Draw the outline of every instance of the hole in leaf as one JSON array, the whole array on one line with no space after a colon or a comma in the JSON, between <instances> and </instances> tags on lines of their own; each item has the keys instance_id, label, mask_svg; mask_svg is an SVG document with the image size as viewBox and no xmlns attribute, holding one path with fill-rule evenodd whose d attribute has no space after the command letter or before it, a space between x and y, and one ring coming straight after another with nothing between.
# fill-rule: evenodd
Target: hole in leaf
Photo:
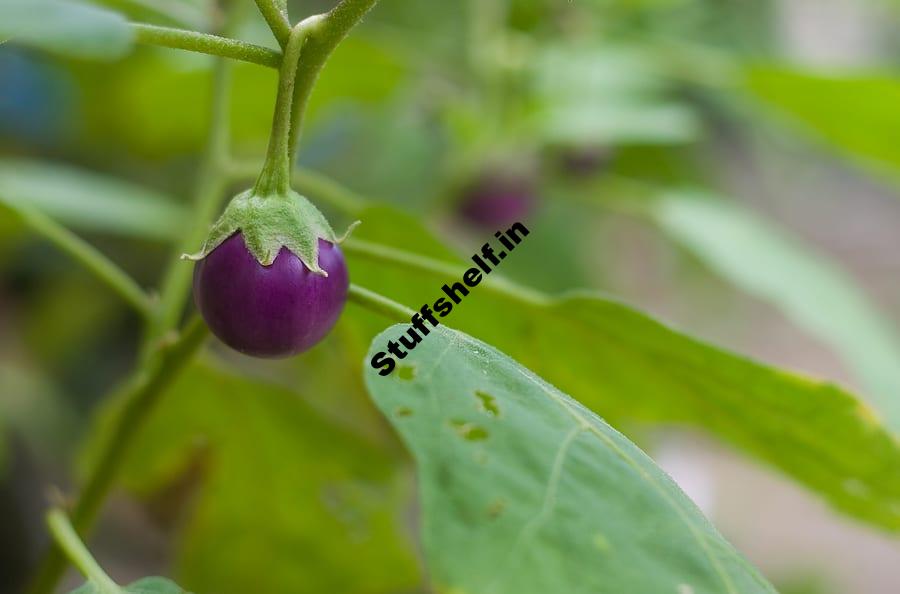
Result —
<instances>
[{"instance_id":1,"label":"hole in leaf","mask_svg":"<svg viewBox=\"0 0 900 594\"><path fill-rule=\"evenodd\" d=\"M487 439L489 435L487 431L483 428L463 420L452 420L450 423L456 432L467 441L481 441Z\"/></svg>"},{"instance_id":2,"label":"hole in leaf","mask_svg":"<svg viewBox=\"0 0 900 594\"><path fill-rule=\"evenodd\" d=\"M408 417L412 416L414 411L408 407L400 407L396 409L395 413L397 417Z\"/></svg>"},{"instance_id":3,"label":"hole in leaf","mask_svg":"<svg viewBox=\"0 0 900 594\"><path fill-rule=\"evenodd\" d=\"M408 365L403 365L398 367L397 374L399 379L408 381L414 379L416 375L416 367Z\"/></svg>"},{"instance_id":4,"label":"hole in leaf","mask_svg":"<svg viewBox=\"0 0 900 594\"><path fill-rule=\"evenodd\" d=\"M494 397L488 393L481 390L475 390L475 396L477 397L484 412L490 416L499 417L500 413L500 410Z\"/></svg>"}]
</instances>

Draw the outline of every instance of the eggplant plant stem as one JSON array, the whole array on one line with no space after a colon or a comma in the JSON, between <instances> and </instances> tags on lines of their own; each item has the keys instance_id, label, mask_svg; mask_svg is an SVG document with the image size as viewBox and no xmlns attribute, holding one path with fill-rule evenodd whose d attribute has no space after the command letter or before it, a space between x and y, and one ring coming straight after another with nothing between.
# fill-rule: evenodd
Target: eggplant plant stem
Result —
<instances>
[{"instance_id":1,"label":"eggplant plant stem","mask_svg":"<svg viewBox=\"0 0 900 594\"><path fill-rule=\"evenodd\" d=\"M354 303L397 322L408 322L416 312L408 307L370 290L351 283L349 289L348 300Z\"/></svg>"},{"instance_id":2,"label":"eggplant plant stem","mask_svg":"<svg viewBox=\"0 0 900 594\"><path fill-rule=\"evenodd\" d=\"M145 44L190 51L234 59L272 68L279 68L282 59L281 52L268 48L225 37L168 27L137 23L131 24L137 42Z\"/></svg>"},{"instance_id":3,"label":"eggplant plant stem","mask_svg":"<svg viewBox=\"0 0 900 594\"><path fill-rule=\"evenodd\" d=\"M122 396L124 405L117 419L111 436L103 448L97 462L89 472L83 488L72 510L72 524L75 533L84 534L90 529L117 476L132 441L164 392L186 366L203 343L208 331L201 319L195 318L176 340L166 339L176 326L181 316L189 287L191 270L176 255L163 280L159 308L146 329L140 364L126 384ZM292 54L294 67L309 34L316 34L311 53L296 70L296 78L290 77L292 83L287 132L278 143L287 147L288 163L292 162L302 116L312 85L330 53L377 0L344 0L324 17L318 15L307 19L291 30L282 0L257 0L257 4L281 44L286 48L294 35L295 46L285 52ZM206 227L227 187L229 177L226 173L228 161L229 65L219 58L215 67L211 130L206 153L198 176L193 217L195 224L175 253L179 255L195 248L206 234ZM51 594L66 568L66 561L59 546L51 546L41 563L30 589L31 594ZM407 313L401 306L368 292L354 291L355 297L380 306L382 312Z\"/></svg>"},{"instance_id":4,"label":"eggplant plant stem","mask_svg":"<svg viewBox=\"0 0 900 594\"><path fill-rule=\"evenodd\" d=\"M276 40L283 49L287 46L289 37L291 32L291 27L287 16L286 5L285 1L271 0L255 0L257 7L271 30Z\"/></svg>"},{"instance_id":5,"label":"eggplant plant stem","mask_svg":"<svg viewBox=\"0 0 900 594\"><path fill-rule=\"evenodd\" d=\"M446 262L380 244L353 238L349 238L341 244L342 249L347 253L376 262L425 273L436 278L449 280L462 278L470 266L465 266ZM493 294L536 305L545 305L553 299L542 293L501 278L486 278L479 286Z\"/></svg>"},{"instance_id":6,"label":"eggplant plant stem","mask_svg":"<svg viewBox=\"0 0 900 594\"><path fill-rule=\"evenodd\" d=\"M305 21L291 29L279 73L279 82L271 132L266 159L253 191L258 197L273 194L286 195L290 188L291 163L292 159L288 151L290 139L293 96L296 72L308 27L304 25Z\"/></svg>"},{"instance_id":7,"label":"eggplant plant stem","mask_svg":"<svg viewBox=\"0 0 900 594\"><path fill-rule=\"evenodd\" d=\"M343 0L326 14L310 17L299 24L307 29L303 52L303 58L297 68L295 81L291 125L291 134L289 154L292 161L296 151L309 98L316 81L329 56L350 31L374 5L377 0Z\"/></svg>"},{"instance_id":8,"label":"eggplant plant stem","mask_svg":"<svg viewBox=\"0 0 900 594\"><path fill-rule=\"evenodd\" d=\"M166 389L191 360L209 332L202 320L195 318L177 339L165 338L174 332L180 318L190 281L191 270L176 255L165 276L159 307L146 328L139 365L126 382L122 395L124 406L116 421L112 436L104 446L96 464L90 469L72 511L72 522L76 531L83 535L89 531L113 484L133 438ZM213 86L212 127L203 164L198 177L195 201L193 232L189 233L177 251L178 255L202 241L207 226L227 185L224 164L228 162L227 147L228 94L230 65L221 58L216 63ZM39 565L34 579L29 590L30 594L50 594L66 569L66 561L58 546L51 546Z\"/></svg>"},{"instance_id":9,"label":"eggplant plant stem","mask_svg":"<svg viewBox=\"0 0 900 594\"><path fill-rule=\"evenodd\" d=\"M130 445L160 397L185 368L208 335L208 329L199 316L189 323L179 337L170 343L162 345L131 379L119 395L124 404L116 420L112 434L104 445L99 458L90 470L71 513L72 525L77 533L83 535L88 532L117 476L122 463L130 449ZM29 591L33 594L50 594L66 569L66 559L58 544L51 547L43 559Z\"/></svg>"},{"instance_id":10,"label":"eggplant plant stem","mask_svg":"<svg viewBox=\"0 0 900 594\"><path fill-rule=\"evenodd\" d=\"M46 520L49 530L57 545L68 558L97 589L100 594L121 594L122 590L118 586L102 569L84 545L64 512L58 508L54 508L47 513Z\"/></svg>"}]
</instances>

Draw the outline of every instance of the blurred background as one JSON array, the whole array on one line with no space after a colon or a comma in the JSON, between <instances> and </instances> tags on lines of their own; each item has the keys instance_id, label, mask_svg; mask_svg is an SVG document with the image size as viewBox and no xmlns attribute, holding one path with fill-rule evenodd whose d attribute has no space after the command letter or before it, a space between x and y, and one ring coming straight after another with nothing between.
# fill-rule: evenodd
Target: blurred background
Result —
<instances>
[{"instance_id":1,"label":"blurred background","mask_svg":"<svg viewBox=\"0 0 900 594\"><path fill-rule=\"evenodd\" d=\"M600 289L691 334L755 359L848 386L890 419L900 395L900 2L888 0L500 0L390 2L384 0L335 53L316 88L299 159L300 165L328 175L358 195L399 205L465 254L496 228L517 218L529 221L531 249L504 262L504 272L522 283L553 293L578 288ZM0 55L0 195L33 201L127 268L145 287L156 286L179 231L206 132L211 59L183 52L142 47L118 61L78 61L5 43ZM134 364L141 321L83 270L9 217L0 222L0 592L18 592L46 542L40 516L49 486L75 484L108 407L99 404ZM93 539L98 558L118 576L186 572L188 586L225 594L274 561L237 543L248 526L291 546L290 533L266 523L241 490L266 447L233 437L225 412L196 431L159 430L157 447L142 447ZM667 427L645 427L642 443L738 548L786 594L894 594L900 591L900 542L886 534L844 518L808 491L698 433ZM351 433L389 434L365 400L353 358L342 368L328 361L347 332L292 362L262 363L212 349L245 375L248 394L262 381L281 386ZM231 118L234 153L256 161L264 152L274 99L275 71L239 63L233 69ZM203 0L106 0L137 21L209 29L214 8ZM403 578L415 592L422 572L414 558L415 545L400 540L384 547L383 558L356 561ZM274 47L274 41L250 2L239 2L238 38ZM224 583L216 577L215 541L239 559ZM200 380L188 386L215 408L217 392L242 387ZM332 2L291 2L294 18L327 10ZM378 587L381 574L369 567L371 587L346 586L344 592L402 592ZM286 447L265 464L300 464ZM386 493L336 493L327 497L377 499ZM388 490L410 493L410 471ZM403 512L414 532L414 506ZM314 377L325 368L338 380Z\"/></svg>"}]
</instances>

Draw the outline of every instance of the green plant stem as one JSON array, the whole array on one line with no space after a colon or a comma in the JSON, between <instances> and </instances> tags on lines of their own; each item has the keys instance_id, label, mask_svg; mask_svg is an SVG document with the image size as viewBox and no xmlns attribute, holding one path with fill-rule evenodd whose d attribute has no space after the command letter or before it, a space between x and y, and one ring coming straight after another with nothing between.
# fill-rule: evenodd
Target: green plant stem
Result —
<instances>
[{"instance_id":1,"label":"green plant stem","mask_svg":"<svg viewBox=\"0 0 900 594\"><path fill-rule=\"evenodd\" d=\"M299 24L307 30L303 53L303 61L298 65L295 83L289 155L293 158L299 141L304 115L314 83L331 53L353 28L373 6L377 0L343 0L328 13L308 18Z\"/></svg>"},{"instance_id":2,"label":"green plant stem","mask_svg":"<svg viewBox=\"0 0 900 594\"><path fill-rule=\"evenodd\" d=\"M58 248L73 258L119 295L145 318L149 319L153 311L153 305L151 300L132 278L97 249L67 229L39 211L25 206L9 204L7 208L19 217L21 221L33 231L48 240Z\"/></svg>"},{"instance_id":3,"label":"green plant stem","mask_svg":"<svg viewBox=\"0 0 900 594\"><path fill-rule=\"evenodd\" d=\"M122 590L104 571L89 552L74 529L66 515L61 509L55 508L49 511L46 517L46 521L50 532L56 544L89 581L98 589L101 594L121 594Z\"/></svg>"},{"instance_id":4,"label":"green plant stem","mask_svg":"<svg viewBox=\"0 0 900 594\"><path fill-rule=\"evenodd\" d=\"M354 284L350 284L348 295L348 300L374 312L383 315L388 318L400 322L409 322L410 318L417 312L403 305L377 293Z\"/></svg>"},{"instance_id":5,"label":"green plant stem","mask_svg":"<svg viewBox=\"0 0 900 594\"><path fill-rule=\"evenodd\" d=\"M135 32L136 40L141 43L214 55L243 61L277 69L281 63L281 53L271 49L237 40L219 36L174 28L143 24L133 23L132 27Z\"/></svg>"},{"instance_id":6,"label":"green plant stem","mask_svg":"<svg viewBox=\"0 0 900 594\"><path fill-rule=\"evenodd\" d=\"M279 73L279 83L271 135L269 141L267 156L255 186L254 193L261 196L275 194L285 196L290 189L291 165L292 159L288 151L290 140L293 97L296 71L307 30L301 23L291 30Z\"/></svg>"},{"instance_id":7,"label":"green plant stem","mask_svg":"<svg viewBox=\"0 0 900 594\"><path fill-rule=\"evenodd\" d=\"M393 265L425 273L435 277L444 279L461 278L470 267L448 263L391 247L358 239L349 238L341 246L344 251L375 262ZM551 298L537 291L502 279L486 278L479 284L487 291L495 294L538 305L542 305L550 302Z\"/></svg>"},{"instance_id":8,"label":"green plant stem","mask_svg":"<svg viewBox=\"0 0 900 594\"><path fill-rule=\"evenodd\" d=\"M211 126L205 155L197 177L192 218L195 223L186 234L176 250L162 283L159 311L146 333L143 348L144 352L165 333L176 326L182 314L191 281L192 267L180 259L181 254L194 251L202 242L208 231L208 226L218 208L228 186L229 181L225 172L228 160L228 126L229 108L228 93L231 77L231 65L222 59L215 65L213 87L213 104L211 110Z\"/></svg>"},{"instance_id":9,"label":"green plant stem","mask_svg":"<svg viewBox=\"0 0 900 594\"><path fill-rule=\"evenodd\" d=\"M208 329L199 317L195 317L177 339L162 343L134 377L126 385L120 395L124 404L116 420L113 433L102 449L100 458L89 472L71 514L74 530L80 534L85 534L93 523L117 475L122 462L129 451L129 447L159 398L189 363L208 335ZM59 546L52 546L40 564L36 578L29 591L33 594L47 594L53 591L66 567L65 558Z\"/></svg>"},{"instance_id":10,"label":"green plant stem","mask_svg":"<svg viewBox=\"0 0 900 594\"><path fill-rule=\"evenodd\" d=\"M283 49L287 46L291 31L291 27L286 12L286 4L283 2L279 3L274 0L255 0L257 7L269 26L276 40Z\"/></svg>"},{"instance_id":11,"label":"green plant stem","mask_svg":"<svg viewBox=\"0 0 900 594\"><path fill-rule=\"evenodd\" d=\"M291 177L291 185L293 189L309 197L328 203L340 211L350 215L356 215L366 208L366 199L325 175L308 168L300 167L294 167ZM234 163L229 166L229 175L235 182L254 178L260 170L261 166L255 162L248 163Z\"/></svg>"},{"instance_id":12,"label":"green plant stem","mask_svg":"<svg viewBox=\"0 0 900 594\"><path fill-rule=\"evenodd\" d=\"M130 443L146 416L154 407L159 398L200 347L208 331L199 317L194 319L180 337L174 341L166 338L176 327L181 315L190 282L191 267L179 259L180 254L200 243L228 183L224 170L227 162L230 64L223 59L218 59L214 71L211 129L205 156L198 175L193 216L196 223L185 238L164 278L159 307L146 329L139 367L127 382L123 395L125 405L116 422L112 437L105 446L95 467L90 471L73 510L72 519L76 531L84 534L92 524L113 482ZM51 547L42 561L30 590L31 594L50 594L66 568L65 559L58 547Z\"/></svg>"}]
</instances>

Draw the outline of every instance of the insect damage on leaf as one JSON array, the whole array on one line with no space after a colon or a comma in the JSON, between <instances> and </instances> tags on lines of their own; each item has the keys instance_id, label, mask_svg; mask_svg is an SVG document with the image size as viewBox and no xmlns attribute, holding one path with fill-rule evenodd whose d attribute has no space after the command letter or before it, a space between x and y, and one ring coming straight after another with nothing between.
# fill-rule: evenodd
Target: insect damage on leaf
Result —
<instances>
[{"instance_id":1,"label":"insect damage on leaf","mask_svg":"<svg viewBox=\"0 0 900 594\"><path fill-rule=\"evenodd\" d=\"M599 590L635 594L679 593L680 586L690 583L693 594L775 594L765 578L726 542L674 482L631 442L591 412L499 351L462 333L442 327L407 358L420 372L411 381L384 381L375 370L367 369L366 384L378 407L386 414L416 403L415 416L387 415L416 459L422 510L422 537L428 563L440 591L590 594ZM373 339L370 356L385 339L398 331L396 325Z\"/></svg>"}]
</instances>

